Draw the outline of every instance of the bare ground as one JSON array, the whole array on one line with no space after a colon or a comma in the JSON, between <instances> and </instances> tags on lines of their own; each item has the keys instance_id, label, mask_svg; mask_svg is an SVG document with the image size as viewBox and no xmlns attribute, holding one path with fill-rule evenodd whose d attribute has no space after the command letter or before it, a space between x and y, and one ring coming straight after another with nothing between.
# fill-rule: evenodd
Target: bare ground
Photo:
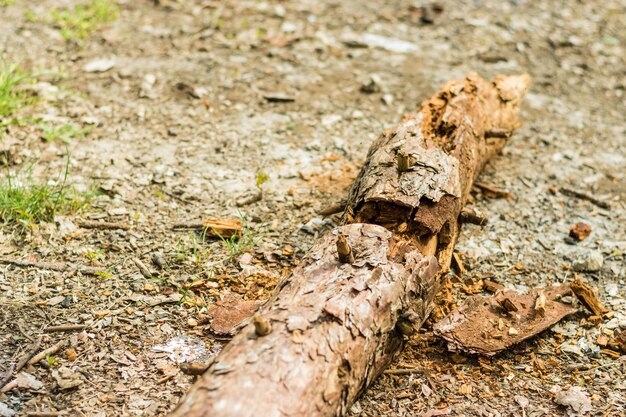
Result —
<instances>
[{"instance_id":1,"label":"bare ground","mask_svg":"<svg viewBox=\"0 0 626 417\"><path fill-rule=\"evenodd\" d=\"M74 1L20 2L0 9L0 42L7 58L31 69L55 70L66 75L40 77L58 88L28 110L31 115L93 127L86 137L71 141L71 182L79 187L98 186L102 192L87 210L40 225L24 235L8 224L0 230L0 257L106 267L109 273L98 276L2 265L0 279L0 371L5 371L43 334L42 349L66 338L67 346L48 361L24 368L44 384L40 391L24 390L0 394L0 401L21 415L44 409L85 416L164 415L193 382L152 347L183 333L199 336L213 349L222 342L212 337L201 322L207 307L231 290L249 299L262 299L332 221L316 214L341 199L375 137L435 91L440 83L473 70L488 78L498 73L529 72L535 79L522 113L524 122L502 155L488 166L480 179L510 191L514 199L488 199L477 190L474 202L491 220L485 228L467 227L457 247L473 281L457 282L458 297L465 297L462 288L486 277L517 289L572 280L571 262L595 249L601 252L605 262L598 272L579 274L595 287L616 316L599 327L581 326L582 312L535 339L491 359L451 354L425 329L393 366L418 368L413 375L383 375L353 408L352 415L418 415L432 409L449 409L452 415L480 416L565 415L573 410L554 403L555 387L580 386L590 397L594 416L621 416L626 410L625 360L593 351L600 331L626 329L624 174L626 170L625 73L626 9L625 2L491 1L447 3L431 25L421 24L411 1L372 1L197 1L120 1L121 18L98 29L82 46L65 41L47 18L50 8ZM66 150L62 144L43 142L29 126L10 126L1 141L17 165L36 158L51 173L64 169ZM195 232L172 230L174 223L244 216L257 244L243 253L231 253L220 239L203 244ZM72 229L82 218L130 223L130 230ZM566 240L570 225L583 220L594 228L590 238L574 246ZM358 43L367 32L410 43L406 52L389 51L397 45L388 39L381 48ZM611 204L610 210L557 192L560 187L576 188ZM155 278L144 278L132 258L138 258L155 271L151 261L156 253L166 262ZM72 323L88 325L85 331L44 334L46 326ZM98 73L84 71L87 62L113 58L114 67ZM64 390L60 385L59 369L69 369L80 385ZM376 92L365 94L360 88L374 74ZM294 102L270 102L265 96L289 96ZM269 180L257 187L258 172L269 175ZM25 18L29 9L38 19Z\"/></svg>"}]
</instances>

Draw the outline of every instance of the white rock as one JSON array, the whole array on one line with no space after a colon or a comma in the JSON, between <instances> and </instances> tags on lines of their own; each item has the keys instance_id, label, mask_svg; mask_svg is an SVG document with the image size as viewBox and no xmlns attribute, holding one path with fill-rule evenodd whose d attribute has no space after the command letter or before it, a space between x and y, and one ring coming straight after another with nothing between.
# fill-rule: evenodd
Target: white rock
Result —
<instances>
[{"instance_id":1,"label":"white rock","mask_svg":"<svg viewBox=\"0 0 626 417\"><path fill-rule=\"evenodd\" d=\"M7 406L5 403L1 402L0 403L0 417L12 417L16 415L16 412Z\"/></svg>"},{"instance_id":2,"label":"white rock","mask_svg":"<svg viewBox=\"0 0 626 417\"><path fill-rule=\"evenodd\" d=\"M111 69L115 66L115 60L112 58L99 58L89 62L82 67L85 72L105 72Z\"/></svg>"},{"instance_id":3,"label":"white rock","mask_svg":"<svg viewBox=\"0 0 626 417\"><path fill-rule=\"evenodd\" d=\"M575 271L580 272L584 271L591 272L599 271L603 265L603 258L602 254L598 251L585 251L587 252L580 253L574 261L572 266Z\"/></svg>"},{"instance_id":4,"label":"white rock","mask_svg":"<svg viewBox=\"0 0 626 417\"><path fill-rule=\"evenodd\" d=\"M592 410L591 402L584 391L580 387L574 386L565 391L560 391L556 394L554 399L557 404L563 405L569 407L576 413L581 415L588 412Z\"/></svg>"}]
</instances>

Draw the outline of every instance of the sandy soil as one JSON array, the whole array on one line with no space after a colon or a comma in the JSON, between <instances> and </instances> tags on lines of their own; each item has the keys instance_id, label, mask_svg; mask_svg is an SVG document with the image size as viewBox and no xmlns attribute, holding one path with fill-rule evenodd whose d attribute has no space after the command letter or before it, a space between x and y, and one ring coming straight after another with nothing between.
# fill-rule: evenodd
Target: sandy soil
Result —
<instances>
[{"instance_id":1,"label":"sandy soil","mask_svg":"<svg viewBox=\"0 0 626 417\"><path fill-rule=\"evenodd\" d=\"M337 221L317 214L343 197L371 142L448 80L474 70L484 76L528 72L535 80L522 112L524 122L500 157L488 165L480 180L511 191L513 199L489 199L477 191L474 205L490 217L487 227L466 227L457 249L470 272L457 282L457 297L464 298L463 287L486 277L517 290L573 279L573 260L599 250L604 260L601 270L577 274L594 286L615 316L596 327L580 325L587 314L582 311L541 336L490 359L448 354L445 345L425 329L393 366L418 368L413 375L383 375L352 409L352 415L416 416L431 410L465 416L568 415L574 409L555 403L556 391L579 385L593 404L589 415L617 416L626 414L625 359L598 353L595 341L599 332L626 329L625 249L626 95L626 2L522 1L447 1L431 25L422 23L412 1L120 1L120 18L99 28L81 45L64 40L49 19L50 9L76 1L21 1L0 9L0 44L6 60L20 62L24 68L54 71L40 76L42 98L27 114L92 128L88 136L69 142L72 169L69 181L78 187L98 187L101 192L89 208L21 234L9 225L0 228L0 257L100 266L109 271L99 276L3 265L0 269L0 372L6 371L43 335L41 350L66 339L66 346L43 362L23 369L43 384L41 388L0 393L0 402L20 415L38 411L59 411L65 415L96 416L164 415L194 381L153 347L183 333L200 337L209 349L218 349L223 340L210 335L203 320L207 307L231 291L250 299L264 299L282 275L287 274L320 233ZM42 167L35 175L61 171L65 163L65 145L42 141L29 126L10 126L0 145L11 152L17 164L38 158ZM239 251L216 239L205 242L191 230L172 230L175 223L244 216L255 246ZM130 230L101 230L76 227L81 219L124 222ZM567 239L570 226L580 220L592 225L592 236L577 245ZM557 192L562 187L578 189L610 203L610 210ZM47 325L84 324L86 330L63 333L44 333ZM85 71L94 60L111 60L112 66L101 73ZM146 279L132 259L139 258L157 277ZM258 187L259 172L270 178ZM374 79L373 92L361 91Z\"/></svg>"}]
</instances>

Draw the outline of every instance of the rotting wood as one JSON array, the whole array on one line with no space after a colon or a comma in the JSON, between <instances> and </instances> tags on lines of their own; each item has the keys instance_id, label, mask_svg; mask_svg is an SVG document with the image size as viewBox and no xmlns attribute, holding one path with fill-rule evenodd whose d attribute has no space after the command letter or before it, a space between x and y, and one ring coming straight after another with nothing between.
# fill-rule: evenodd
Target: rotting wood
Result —
<instances>
[{"instance_id":1,"label":"rotting wood","mask_svg":"<svg viewBox=\"0 0 626 417\"><path fill-rule=\"evenodd\" d=\"M434 332L448 341L448 349L452 351L462 351L490 356L513 345L540 333L567 316L576 312L576 308L560 301L561 297L572 294L568 285L559 285L546 287L545 289L532 289L529 294L521 294L511 290L504 290L491 297L486 297L478 295L467 298L463 305L442 320L435 324ZM535 309L537 297L544 297L543 310Z\"/></svg>"},{"instance_id":2,"label":"rotting wood","mask_svg":"<svg viewBox=\"0 0 626 417\"><path fill-rule=\"evenodd\" d=\"M609 311L609 310L604 307L593 288L579 278L577 278L571 282L570 286L573 292L576 296L587 309L597 316L602 316Z\"/></svg>"},{"instance_id":3,"label":"rotting wood","mask_svg":"<svg viewBox=\"0 0 626 417\"><path fill-rule=\"evenodd\" d=\"M463 79L447 83L434 97L423 104L421 111L406 116L397 128L384 133L371 147L365 164L351 189L344 217L345 225L334 229L319 240L290 275L278 285L273 296L260 308L258 314L271 325L271 333L259 337L252 321L248 322L215 359L170 416L224 416L231 417L266 416L343 416L358 396L385 368L404 344L407 330L419 328L431 312L437 293L450 266L453 248L459 232L458 217L467 200L473 183L484 163L504 146L507 136L485 137L486 132L513 131L518 124L517 111L530 81L528 76L500 77L489 83L472 73ZM343 236L354 258L354 262L340 262L338 236ZM399 152L408 155L408 167L397 159Z\"/></svg>"}]
</instances>

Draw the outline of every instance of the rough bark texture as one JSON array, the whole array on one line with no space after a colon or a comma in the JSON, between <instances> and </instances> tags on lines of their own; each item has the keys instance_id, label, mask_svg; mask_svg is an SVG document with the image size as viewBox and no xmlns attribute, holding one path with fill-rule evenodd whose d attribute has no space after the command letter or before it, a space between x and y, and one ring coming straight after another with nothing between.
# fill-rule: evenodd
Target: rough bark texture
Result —
<instances>
[{"instance_id":1,"label":"rough bark texture","mask_svg":"<svg viewBox=\"0 0 626 417\"><path fill-rule=\"evenodd\" d=\"M414 301L429 297L420 283L430 281L437 271L435 257L424 257L417 251L406 253L401 264L395 258L391 232L380 226L354 224L337 228L318 241L289 278L281 284L280 290L257 314L271 323L271 332L265 336L256 336L254 323L247 324L225 348L173 415L178 416L320 416L344 414L348 406L357 396L383 369L400 343L401 337L394 329L399 318L409 321L422 321L426 314L425 305ZM345 236L353 250L355 261L351 264L340 263L335 244L339 235Z\"/></svg>"},{"instance_id":2,"label":"rough bark texture","mask_svg":"<svg viewBox=\"0 0 626 417\"><path fill-rule=\"evenodd\" d=\"M223 350L170 416L237 416L327 416L344 415L359 393L371 383L402 346L404 335L419 327L431 311L443 271L447 271L458 230L457 220L476 176L487 158L500 150L517 123L517 109L529 83L529 76L497 77L492 84L471 73L465 79L446 84L438 94L424 104L420 112L407 116L397 129L385 133L370 149L365 166L351 190L344 219L348 225L337 228L318 241L289 278L279 284L274 295L255 316L255 322L246 324ZM271 325L271 333L262 336L254 329L256 321Z\"/></svg>"},{"instance_id":3,"label":"rough bark texture","mask_svg":"<svg viewBox=\"0 0 626 417\"><path fill-rule=\"evenodd\" d=\"M538 334L555 324L568 315L575 313L578 309L560 301L562 297L572 294L568 285L549 286L544 289L532 289L529 294L521 294L513 290L504 290L490 298L478 295L467 298L462 306L434 326L434 332L448 341L448 349L452 351L461 351L491 356L511 346ZM502 301L510 302L510 307Z\"/></svg>"},{"instance_id":4,"label":"rough bark texture","mask_svg":"<svg viewBox=\"0 0 626 417\"><path fill-rule=\"evenodd\" d=\"M437 235L438 259L445 273L458 232L458 217L467 200L472 185L486 161L502 149L511 133L518 125L517 111L530 82L528 75L506 77L498 75L493 82L487 82L475 74L471 73L463 79L449 82L432 98L424 103L420 111L405 117L398 127L384 133L370 149L366 162L350 193L346 215L346 221L379 224L412 240L416 238L423 243L430 241L430 236ZM398 169L398 162L404 165L405 154L409 159L409 169Z\"/></svg>"}]
</instances>

